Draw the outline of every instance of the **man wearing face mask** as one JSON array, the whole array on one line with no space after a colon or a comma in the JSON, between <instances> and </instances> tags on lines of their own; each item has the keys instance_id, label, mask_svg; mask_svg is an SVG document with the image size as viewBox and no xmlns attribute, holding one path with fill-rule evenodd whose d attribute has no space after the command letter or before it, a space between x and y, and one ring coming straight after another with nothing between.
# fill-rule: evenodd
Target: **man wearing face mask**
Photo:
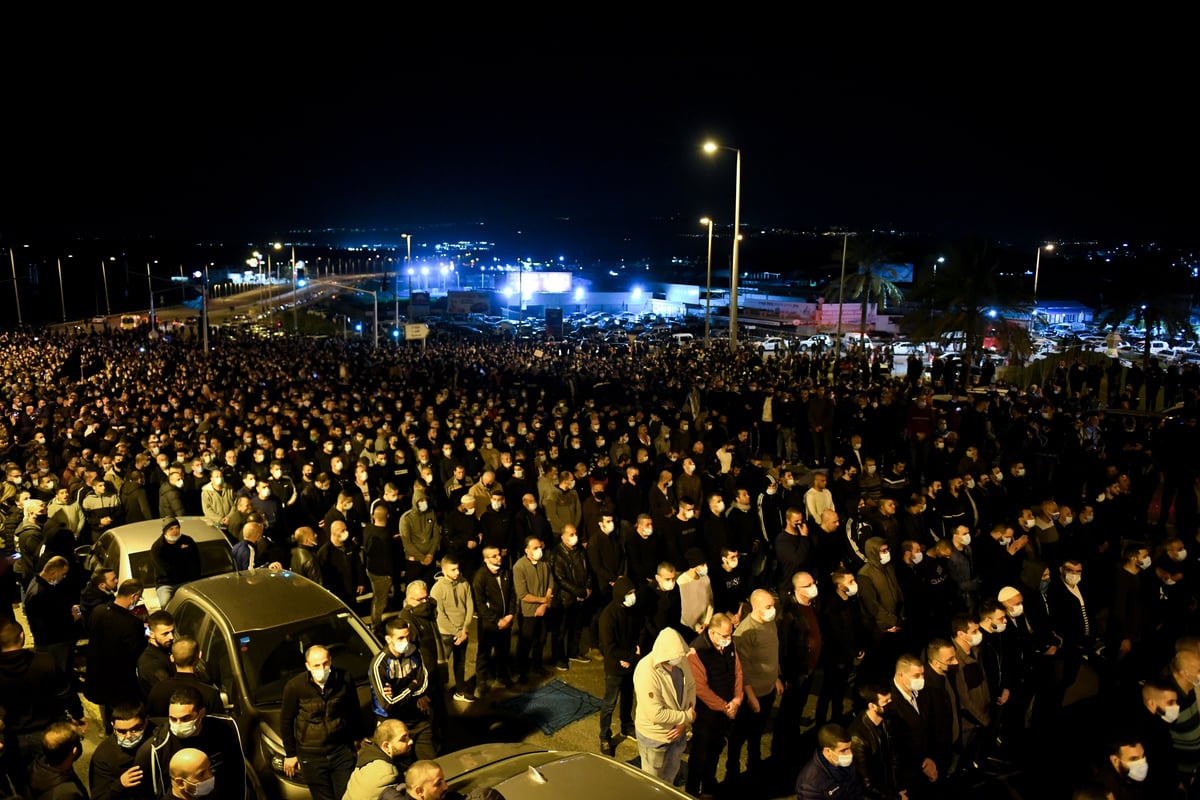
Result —
<instances>
[{"instance_id":1,"label":"man wearing face mask","mask_svg":"<svg viewBox=\"0 0 1200 800\"><path fill-rule=\"evenodd\" d=\"M952 619L950 625L959 666L954 675L954 683L956 690L961 720L961 743L962 761L965 766L971 764L991 724L993 699L988 684L986 671L980 660L980 650L984 636L979 624L971 617L965 614L958 614Z\"/></svg>"},{"instance_id":2,"label":"man wearing face mask","mask_svg":"<svg viewBox=\"0 0 1200 800\"><path fill-rule=\"evenodd\" d=\"M194 749L222 767L216 781L210 781L202 792L194 791L188 798L210 795L215 800L243 800L246 783L245 763L236 727L228 718L209 715L199 692L195 688L185 686L177 689L171 698L168 714L168 725L159 727L153 736L143 741L135 757L135 765L141 769L143 777L138 797L152 791L154 797L162 797L171 791L172 780L169 766L176 755L182 751Z\"/></svg>"},{"instance_id":3,"label":"man wearing face mask","mask_svg":"<svg viewBox=\"0 0 1200 800\"><path fill-rule=\"evenodd\" d=\"M413 742L413 754L418 758L432 758L436 755L430 718L432 703L428 693L431 685L429 674L415 641L417 634L413 624L402 616L390 617L386 624L385 647L373 658L368 674L372 689L373 711L380 722L391 719L403 722Z\"/></svg>"},{"instance_id":4,"label":"man wearing face mask","mask_svg":"<svg viewBox=\"0 0 1200 800\"><path fill-rule=\"evenodd\" d=\"M401 515L399 525L399 533L406 561L404 576L405 582L419 579L431 584L436 572L434 561L441 547L442 529L426 492L419 490L414 490L412 498L412 507Z\"/></svg>"},{"instance_id":5,"label":"man wearing face mask","mask_svg":"<svg viewBox=\"0 0 1200 800\"><path fill-rule=\"evenodd\" d=\"M776 619L775 597L765 590L757 589L750 594L751 612L738 626L734 634L735 646L744 671L744 695L746 708L740 713L730 733L726 770L727 776L736 776L740 769L740 760L743 744L747 747L748 769L757 772L762 762L761 740L775 699L784 692L780 666L780 641Z\"/></svg>"},{"instance_id":6,"label":"man wearing face mask","mask_svg":"<svg viewBox=\"0 0 1200 800\"><path fill-rule=\"evenodd\" d=\"M202 571L198 545L192 537L182 533L179 521L173 517L163 521L162 534L151 546L151 555L158 581L155 589L161 608L166 608L178 587L201 577Z\"/></svg>"},{"instance_id":7,"label":"man wearing face mask","mask_svg":"<svg viewBox=\"0 0 1200 800\"><path fill-rule=\"evenodd\" d=\"M928 712L923 714L929 754L941 776L948 776L957 771L962 740L962 727L959 696L956 687L960 665L955 644L944 638L935 638L925 648L925 689L922 696L928 701Z\"/></svg>"},{"instance_id":8,"label":"man wearing face mask","mask_svg":"<svg viewBox=\"0 0 1200 800\"><path fill-rule=\"evenodd\" d=\"M861 686L858 693L866 708L848 726L854 765L864 788L864 795L874 800L888 800L899 797L898 776L898 766L895 744L888 729L884 724L885 710L892 701L891 687L872 683Z\"/></svg>"},{"instance_id":9,"label":"man wearing face mask","mask_svg":"<svg viewBox=\"0 0 1200 800\"><path fill-rule=\"evenodd\" d=\"M142 742L148 737L153 737L156 726L148 717L143 705L121 704L114 708L111 719L113 732L100 743L92 755L89 767L88 781L92 800L128 800L135 795L144 778L140 768L135 765L135 756Z\"/></svg>"},{"instance_id":10,"label":"man wearing face mask","mask_svg":"<svg viewBox=\"0 0 1200 800\"><path fill-rule=\"evenodd\" d=\"M819 606L820 625L823 633L822 656L822 668L823 676L816 709L816 723L839 722L843 719L845 700L855 665L864 658L868 637L863 624L859 598L859 584L854 574L843 570L835 570L831 575L833 591L824 596Z\"/></svg>"},{"instance_id":11,"label":"man wearing face mask","mask_svg":"<svg viewBox=\"0 0 1200 800\"><path fill-rule=\"evenodd\" d=\"M552 553L551 569L556 589L549 626L551 635L552 657L557 670L564 671L569 670L569 661L580 663L591 663L585 652L580 647L582 629L587 623L592 591L592 579L586 552L580 543L578 533L574 525L567 524L564 528L558 545Z\"/></svg>"},{"instance_id":12,"label":"man wearing face mask","mask_svg":"<svg viewBox=\"0 0 1200 800\"><path fill-rule=\"evenodd\" d=\"M284 752L283 771L291 779L299 772L312 794L313 800L341 800L356 762L355 744L366 734L359 711L357 690L342 669L333 667L328 649L321 645L311 645L305 653L305 671L292 677L283 688L280 715L280 731Z\"/></svg>"},{"instance_id":13,"label":"man wearing face mask","mask_svg":"<svg viewBox=\"0 0 1200 800\"><path fill-rule=\"evenodd\" d=\"M886 666L895 656L900 647L900 636L904 627L904 600L896 575L889 546L882 537L872 537L866 541L864 553L868 561L857 573L861 609L864 623L870 637L867 660L861 667L864 674L871 678L873 668L878 669L873 677L884 677Z\"/></svg>"},{"instance_id":14,"label":"man wearing face mask","mask_svg":"<svg viewBox=\"0 0 1200 800\"><path fill-rule=\"evenodd\" d=\"M521 619L515 662L518 682L523 683L529 681L531 669L538 678L545 673L543 664L546 633L546 617L551 607L556 590L554 579L549 563L545 560L544 541L532 535L524 543L524 555L514 563L513 572L514 593L519 602Z\"/></svg>"},{"instance_id":15,"label":"man wearing face mask","mask_svg":"<svg viewBox=\"0 0 1200 800\"><path fill-rule=\"evenodd\" d=\"M636 704L635 730L642 770L672 784L679 770L687 739L687 731L696 718L697 688L688 659L689 649L683 637L675 630L668 628L659 632L647 657L640 660L634 670L633 681Z\"/></svg>"},{"instance_id":16,"label":"man wearing face mask","mask_svg":"<svg viewBox=\"0 0 1200 800\"><path fill-rule=\"evenodd\" d=\"M483 567L476 572L472 579L472 588L477 616L477 639L476 672L474 696L480 700L489 689L501 688L509 685L510 675L509 656L513 622L517 608L511 573L505 565L500 549L493 545L484 545L483 550Z\"/></svg>"},{"instance_id":17,"label":"man wearing face mask","mask_svg":"<svg viewBox=\"0 0 1200 800\"><path fill-rule=\"evenodd\" d=\"M348 782L346 791L341 800L378 800L382 791L402 781L404 771L412 762L413 743L406 726L400 720L388 719L379 723L370 740L364 742L358 752L356 766Z\"/></svg>"},{"instance_id":18,"label":"man wearing face mask","mask_svg":"<svg viewBox=\"0 0 1200 800\"><path fill-rule=\"evenodd\" d=\"M637 592L633 581L625 576L619 576L614 583L611 602L602 611L598 621L600 650L604 658L605 692L600 712L599 725L600 750L604 755L615 756L615 745L612 738L611 724L613 713L620 701L619 716L622 736L631 737L635 735L633 720L633 669L641 653L638 641L641 628L640 616L636 610Z\"/></svg>"},{"instance_id":19,"label":"man wearing face mask","mask_svg":"<svg viewBox=\"0 0 1200 800\"><path fill-rule=\"evenodd\" d=\"M1062 646L1058 651L1062 659L1062 666L1053 694L1048 700L1049 709L1056 713L1061 708L1063 696L1076 680L1083 661L1093 650L1095 638L1095 623L1093 619L1096 609L1091 600L1084 577L1083 566L1079 561L1067 558L1058 570L1057 578L1052 580L1047 595L1053 629L1062 640Z\"/></svg>"},{"instance_id":20,"label":"man wearing face mask","mask_svg":"<svg viewBox=\"0 0 1200 800\"><path fill-rule=\"evenodd\" d=\"M694 640L688 656L688 663L695 680L697 702L686 790L693 796L699 796L701 792L712 794L716 788L716 773L728 731L742 704L744 695L742 668L732 642L733 622L726 614L715 614L708 629Z\"/></svg>"},{"instance_id":21,"label":"man wearing face mask","mask_svg":"<svg viewBox=\"0 0 1200 800\"><path fill-rule=\"evenodd\" d=\"M652 585L658 566L663 560L665 550L660 536L656 535L655 523L650 514L639 514L633 534L623 542L625 556L627 564L627 574L641 590Z\"/></svg>"},{"instance_id":22,"label":"man wearing face mask","mask_svg":"<svg viewBox=\"0 0 1200 800\"><path fill-rule=\"evenodd\" d=\"M1151 769L1150 765L1141 742L1131 735L1120 735L1112 741L1108 757L1108 767L1102 767L1099 776L1100 783L1111 797L1129 800L1157 797L1149 792L1145 784Z\"/></svg>"},{"instance_id":23,"label":"man wearing face mask","mask_svg":"<svg viewBox=\"0 0 1200 800\"><path fill-rule=\"evenodd\" d=\"M818 588L812 575L804 570L793 574L790 591L784 597L783 612L779 616L777 626L779 642L778 648L781 678L783 685L772 743L772 755L793 752L798 740L802 715L823 650L823 632L819 622L816 604Z\"/></svg>"},{"instance_id":24,"label":"man wearing face mask","mask_svg":"<svg viewBox=\"0 0 1200 800\"><path fill-rule=\"evenodd\" d=\"M173 800L193 800L211 795L215 789L215 775L210 758L200 750L186 747L173 755L169 764L170 790L169 797Z\"/></svg>"},{"instance_id":25,"label":"man wearing face mask","mask_svg":"<svg viewBox=\"0 0 1200 800\"><path fill-rule=\"evenodd\" d=\"M708 566L703 551L693 546L686 551L685 556L688 569L679 574L677 583L680 595L681 611L680 622L694 633L702 633L707 626L714 613L714 603L712 585L708 575Z\"/></svg>"},{"instance_id":26,"label":"man wearing face mask","mask_svg":"<svg viewBox=\"0 0 1200 800\"><path fill-rule=\"evenodd\" d=\"M909 798L927 797L941 776L932 755L925 720L931 713L930 699L925 690L925 666L917 655L905 654L897 660L892 683L894 689L892 702L886 706L885 719L896 746L897 759L899 766L898 785L908 792Z\"/></svg>"},{"instance_id":27,"label":"man wearing face mask","mask_svg":"<svg viewBox=\"0 0 1200 800\"><path fill-rule=\"evenodd\" d=\"M810 761L802 768L797 777L795 787L798 800L860 800L866 796L855 765L850 736L842 726L837 724L829 724L821 727L817 734L817 749Z\"/></svg>"},{"instance_id":28,"label":"man wearing face mask","mask_svg":"<svg viewBox=\"0 0 1200 800\"><path fill-rule=\"evenodd\" d=\"M1136 709L1131 709L1131 719L1121 719L1121 729L1131 731L1139 742L1143 744L1146 758L1156 766L1145 782L1146 789L1155 797L1183 797L1186 793L1186 786L1191 781L1192 773L1182 772L1176 755L1171 731L1180 717L1180 709L1175 688L1166 682L1151 680L1142 685L1140 693L1141 702Z\"/></svg>"}]
</instances>

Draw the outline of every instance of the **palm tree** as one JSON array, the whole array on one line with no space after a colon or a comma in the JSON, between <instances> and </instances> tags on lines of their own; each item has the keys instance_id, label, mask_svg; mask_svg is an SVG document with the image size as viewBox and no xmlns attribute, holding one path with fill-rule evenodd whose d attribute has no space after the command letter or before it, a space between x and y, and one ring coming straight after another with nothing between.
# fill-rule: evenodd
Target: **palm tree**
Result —
<instances>
[{"instance_id":1,"label":"palm tree","mask_svg":"<svg viewBox=\"0 0 1200 800\"><path fill-rule=\"evenodd\" d=\"M1025 298L998 279L999 260L995 248L986 239L972 238L948 246L946 257L937 272L923 276L909 296L921 310L910 315L906 322L916 340L939 340L949 333L960 332L964 335L963 376L969 376L972 365L977 361L983 337L998 309L1021 306ZM1027 331L1021 326L1000 323L997 327L1002 348L1014 355L1027 355L1032 349Z\"/></svg>"},{"instance_id":2,"label":"palm tree","mask_svg":"<svg viewBox=\"0 0 1200 800\"><path fill-rule=\"evenodd\" d=\"M1148 369L1151 357L1151 343L1156 330L1164 330L1171 335L1182 333L1194 339L1191 326L1191 301L1196 282L1189 268L1173 260L1160 250L1147 250L1137 256L1133 264L1122 264L1117 272L1107 281L1102 295L1104 306L1099 321L1103 324L1115 326L1126 323L1145 330L1142 358L1142 369Z\"/></svg>"},{"instance_id":3,"label":"palm tree","mask_svg":"<svg viewBox=\"0 0 1200 800\"><path fill-rule=\"evenodd\" d=\"M894 304L903 300L903 293L891 279L888 265L897 262L898 256L882 239L873 238L863 240L855 239L847 240L844 260L855 265L855 272L833 282L825 290L826 301L840 301L843 295L860 300L861 311L860 322L860 342L866 342L867 309L873 295L882 309L890 299ZM840 263L843 253L839 251L832 256Z\"/></svg>"}]
</instances>

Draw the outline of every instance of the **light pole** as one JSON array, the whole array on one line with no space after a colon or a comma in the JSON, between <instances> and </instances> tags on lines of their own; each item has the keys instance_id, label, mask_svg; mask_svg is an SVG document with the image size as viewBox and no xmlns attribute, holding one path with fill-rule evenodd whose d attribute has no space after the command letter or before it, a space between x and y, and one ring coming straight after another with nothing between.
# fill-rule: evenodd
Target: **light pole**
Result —
<instances>
[{"instance_id":1,"label":"light pole","mask_svg":"<svg viewBox=\"0 0 1200 800\"><path fill-rule=\"evenodd\" d=\"M707 225L707 270L705 316L705 332L704 336L705 346L708 346L710 338L710 321L711 299L712 271L712 251L713 229L713 219L709 217L705 217L700 220L701 225Z\"/></svg>"},{"instance_id":2,"label":"light pole","mask_svg":"<svg viewBox=\"0 0 1200 800\"><path fill-rule=\"evenodd\" d=\"M102 270L102 274L105 297L106 305L106 316L111 316L111 311L109 303L109 296L107 280L106 262L103 258L101 262Z\"/></svg>"},{"instance_id":3,"label":"light pole","mask_svg":"<svg viewBox=\"0 0 1200 800\"><path fill-rule=\"evenodd\" d=\"M62 319L65 324L67 320L65 306L65 293L63 285L61 262L61 258L57 258L57 262L58 274L60 286L60 301L62 312Z\"/></svg>"},{"instance_id":4,"label":"light pole","mask_svg":"<svg viewBox=\"0 0 1200 800\"><path fill-rule=\"evenodd\" d=\"M10 261L12 272L12 276L18 321L18 325L22 325L22 320L19 290L17 279L17 275L15 267L15 256L12 248L10 246ZM60 283L61 286L61 278Z\"/></svg>"},{"instance_id":5,"label":"light pole","mask_svg":"<svg viewBox=\"0 0 1200 800\"><path fill-rule=\"evenodd\" d=\"M1036 316L1038 287L1040 272L1040 260L1043 250L1049 252L1054 250L1055 246L1052 242L1051 244L1041 245L1037 248L1036 254L1033 293L1033 308L1030 319L1030 330L1032 330L1034 318Z\"/></svg>"},{"instance_id":6,"label":"light pole","mask_svg":"<svg viewBox=\"0 0 1200 800\"><path fill-rule=\"evenodd\" d=\"M712 154L721 149L733 151L736 155L735 187L734 229L730 289L730 348L732 352L736 352L737 346L737 314L739 269L740 225L741 153L740 149L726 146L721 146L711 141L703 145L706 153Z\"/></svg>"},{"instance_id":7,"label":"light pole","mask_svg":"<svg viewBox=\"0 0 1200 800\"><path fill-rule=\"evenodd\" d=\"M837 332L836 336L837 340L837 353L840 358L842 350L843 301L844 299L844 288L846 259L848 244L848 234L844 234L843 239L843 251L841 265L841 275L839 289L839 300Z\"/></svg>"}]
</instances>

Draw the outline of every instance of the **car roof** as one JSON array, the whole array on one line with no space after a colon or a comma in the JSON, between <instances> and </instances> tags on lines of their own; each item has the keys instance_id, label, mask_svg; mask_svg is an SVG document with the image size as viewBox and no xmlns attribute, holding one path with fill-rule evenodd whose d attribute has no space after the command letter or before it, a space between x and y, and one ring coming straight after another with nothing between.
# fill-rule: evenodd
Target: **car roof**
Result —
<instances>
[{"instance_id":1,"label":"car roof","mask_svg":"<svg viewBox=\"0 0 1200 800\"><path fill-rule=\"evenodd\" d=\"M181 599L193 597L206 601L222 615L232 632L262 630L322 616L331 612L350 611L345 604L326 589L299 574L286 570L256 569L207 577L185 584L178 589L171 605L173 609Z\"/></svg>"},{"instance_id":2,"label":"car roof","mask_svg":"<svg viewBox=\"0 0 1200 800\"><path fill-rule=\"evenodd\" d=\"M579 799L618 797L628 800L687 798L685 794L627 763L595 753L576 751L537 750L523 744L503 745L492 744L468 750L437 757L452 790L465 795L475 788L488 787L496 789L507 800L543 800L547 797L571 797Z\"/></svg>"},{"instance_id":3,"label":"car roof","mask_svg":"<svg viewBox=\"0 0 1200 800\"><path fill-rule=\"evenodd\" d=\"M119 541L124 551L133 553L147 551L162 534L163 517L118 526L108 532ZM218 540L230 543L224 532L201 516L179 517L181 532L190 536L198 542L213 540Z\"/></svg>"}]
</instances>

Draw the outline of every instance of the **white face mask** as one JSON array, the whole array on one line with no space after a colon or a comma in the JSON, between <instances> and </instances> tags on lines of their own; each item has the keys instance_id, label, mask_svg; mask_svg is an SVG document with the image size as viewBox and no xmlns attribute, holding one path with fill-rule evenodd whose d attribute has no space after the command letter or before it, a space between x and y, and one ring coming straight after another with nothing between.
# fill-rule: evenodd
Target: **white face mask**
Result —
<instances>
[{"instance_id":1,"label":"white face mask","mask_svg":"<svg viewBox=\"0 0 1200 800\"><path fill-rule=\"evenodd\" d=\"M836 762L839 768L850 768L853 764L853 753L844 753L837 756Z\"/></svg>"},{"instance_id":2,"label":"white face mask","mask_svg":"<svg viewBox=\"0 0 1200 800\"><path fill-rule=\"evenodd\" d=\"M1007 622L1002 622L995 625L992 631L997 634L1002 633L1006 630L1007 626Z\"/></svg>"},{"instance_id":3,"label":"white face mask","mask_svg":"<svg viewBox=\"0 0 1200 800\"><path fill-rule=\"evenodd\" d=\"M891 556L890 552L884 552L879 554L880 565L887 565L889 562L890 564Z\"/></svg>"},{"instance_id":4,"label":"white face mask","mask_svg":"<svg viewBox=\"0 0 1200 800\"><path fill-rule=\"evenodd\" d=\"M910 678L910 691L915 692L923 691L925 687L925 681L924 677Z\"/></svg>"},{"instance_id":5,"label":"white face mask","mask_svg":"<svg viewBox=\"0 0 1200 800\"><path fill-rule=\"evenodd\" d=\"M1176 705L1164 707L1161 711L1161 715L1164 721L1168 723L1168 724L1173 723L1178 719L1180 712L1180 706Z\"/></svg>"},{"instance_id":6,"label":"white face mask","mask_svg":"<svg viewBox=\"0 0 1200 800\"><path fill-rule=\"evenodd\" d=\"M696 568L697 575L702 577L708 575L708 569L707 565L701 565Z\"/></svg>"},{"instance_id":7,"label":"white face mask","mask_svg":"<svg viewBox=\"0 0 1200 800\"><path fill-rule=\"evenodd\" d=\"M1080 582L1081 576L1077 574L1073 573L1068 573L1064 578L1067 585L1074 587Z\"/></svg>"},{"instance_id":8,"label":"white face mask","mask_svg":"<svg viewBox=\"0 0 1200 800\"><path fill-rule=\"evenodd\" d=\"M542 548L536 548L531 551L530 555L530 559L535 562L540 561L543 555L543 551Z\"/></svg>"},{"instance_id":9,"label":"white face mask","mask_svg":"<svg viewBox=\"0 0 1200 800\"><path fill-rule=\"evenodd\" d=\"M637 599L636 594L629 594L624 597L623 604L626 607L633 607L635 604Z\"/></svg>"},{"instance_id":10,"label":"white face mask","mask_svg":"<svg viewBox=\"0 0 1200 800\"><path fill-rule=\"evenodd\" d=\"M424 501L419 501L417 507L420 512L424 512L428 510L428 502Z\"/></svg>"},{"instance_id":11,"label":"white face mask","mask_svg":"<svg viewBox=\"0 0 1200 800\"><path fill-rule=\"evenodd\" d=\"M195 784L194 793L195 797L201 797L206 796L212 793L215 787L215 776L211 776Z\"/></svg>"},{"instance_id":12,"label":"white face mask","mask_svg":"<svg viewBox=\"0 0 1200 800\"><path fill-rule=\"evenodd\" d=\"M188 738L195 735L198 730L198 720L192 720L185 722L170 722L170 732L179 738Z\"/></svg>"},{"instance_id":13,"label":"white face mask","mask_svg":"<svg viewBox=\"0 0 1200 800\"><path fill-rule=\"evenodd\" d=\"M980 645L983 640L983 635L981 631L977 631L969 637L969 644L974 647Z\"/></svg>"},{"instance_id":14,"label":"white face mask","mask_svg":"<svg viewBox=\"0 0 1200 800\"><path fill-rule=\"evenodd\" d=\"M1149 556L1145 556L1138 563L1139 567L1144 570L1150 568L1152 561Z\"/></svg>"},{"instance_id":15,"label":"white face mask","mask_svg":"<svg viewBox=\"0 0 1200 800\"><path fill-rule=\"evenodd\" d=\"M573 547L577 546L579 541L578 536L571 536L566 539L566 542L569 547Z\"/></svg>"},{"instance_id":16,"label":"white face mask","mask_svg":"<svg viewBox=\"0 0 1200 800\"><path fill-rule=\"evenodd\" d=\"M921 552L917 552L913 554L912 561L914 565L922 562L925 555Z\"/></svg>"},{"instance_id":17,"label":"white face mask","mask_svg":"<svg viewBox=\"0 0 1200 800\"><path fill-rule=\"evenodd\" d=\"M969 545L971 541L971 536L968 532L968 534L962 534L960 541L964 547Z\"/></svg>"},{"instance_id":18,"label":"white face mask","mask_svg":"<svg viewBox=\"0 0 1200 800\"><path fill-rule=\"evenodd\" d=\"M1187 549L1180 549L1173 557L1173 559L1178 562L1184 561L1187 557Z\"/></svg>"},{"instance_id":19,"label":"white face mask","mask_svg":"<svg viewBox=\"0 0 1200 800\"><path fill-rule=\"evenodd\" d=\"M1148 774L1148 760L1144 757L1135 760L1126 764L1130 779L1136 782L1140 782L1144 781Z\"/></svg>"},{"instance_id":20,"label":"white face mask","mask_svg":"<svg viewBox=\"0 0 1200 800\"><path fill-rule=\"evenodd\" d=\"M662 582L661 585L663 590L668 592L674 589L676 583L674 579L670 579Z\"/></svg>"},{"instance_id":21,"label":"white face mask","mask_svg":"<svg viewBox=\"0 0 1200 800\"><path fill-rule=\"evenodd\" d=\"M855 582L849 584L845 586L845 592L847 596L855 596L858 592L858 584Z\"/></svg>"},{"instance_id":22,"label":"white face mask","mask_svg":"<svg viewBox=\"0 0 1200 800\"><path fill-rule=\"evenodd\" d=\"M1017 604L1011 608L1009 612L1010 616L1015 619L1020 617L1023 613L1023 604Z\"/></svg>"},{"instance_id":23,"label":"white face mask","mask_svg":"<svg viewBox=\"0 0 1200 800\"><path fill-rule=\"evenodd\" d=\"M763 622L770 622L774 620L776 615L776 611L774 607L764 610L763 615Z\"/></svg>"},{"instance_id":24,"label":"white face mask","mask_svg":"<svg viewBox=\"0 0 1200 800\"><path fill-rule=\"evenodd\" d=\"M320 685L324 685L328 679L331 673L331 670L327 668L323 668L319 669L316 669L309 671L315 683Z\"/></svg>"},{"instance_id":25,"label":"white face mask","mask_svg":"<svg viewBox=\"0 0 1200 800\"><path fill-rule=\"evenodd\" d=\"M807 587L804 587L799 590L807 599L815 599L818 595L819 591L817 586L814 584Z\"/></svg>"}]
</instances>

